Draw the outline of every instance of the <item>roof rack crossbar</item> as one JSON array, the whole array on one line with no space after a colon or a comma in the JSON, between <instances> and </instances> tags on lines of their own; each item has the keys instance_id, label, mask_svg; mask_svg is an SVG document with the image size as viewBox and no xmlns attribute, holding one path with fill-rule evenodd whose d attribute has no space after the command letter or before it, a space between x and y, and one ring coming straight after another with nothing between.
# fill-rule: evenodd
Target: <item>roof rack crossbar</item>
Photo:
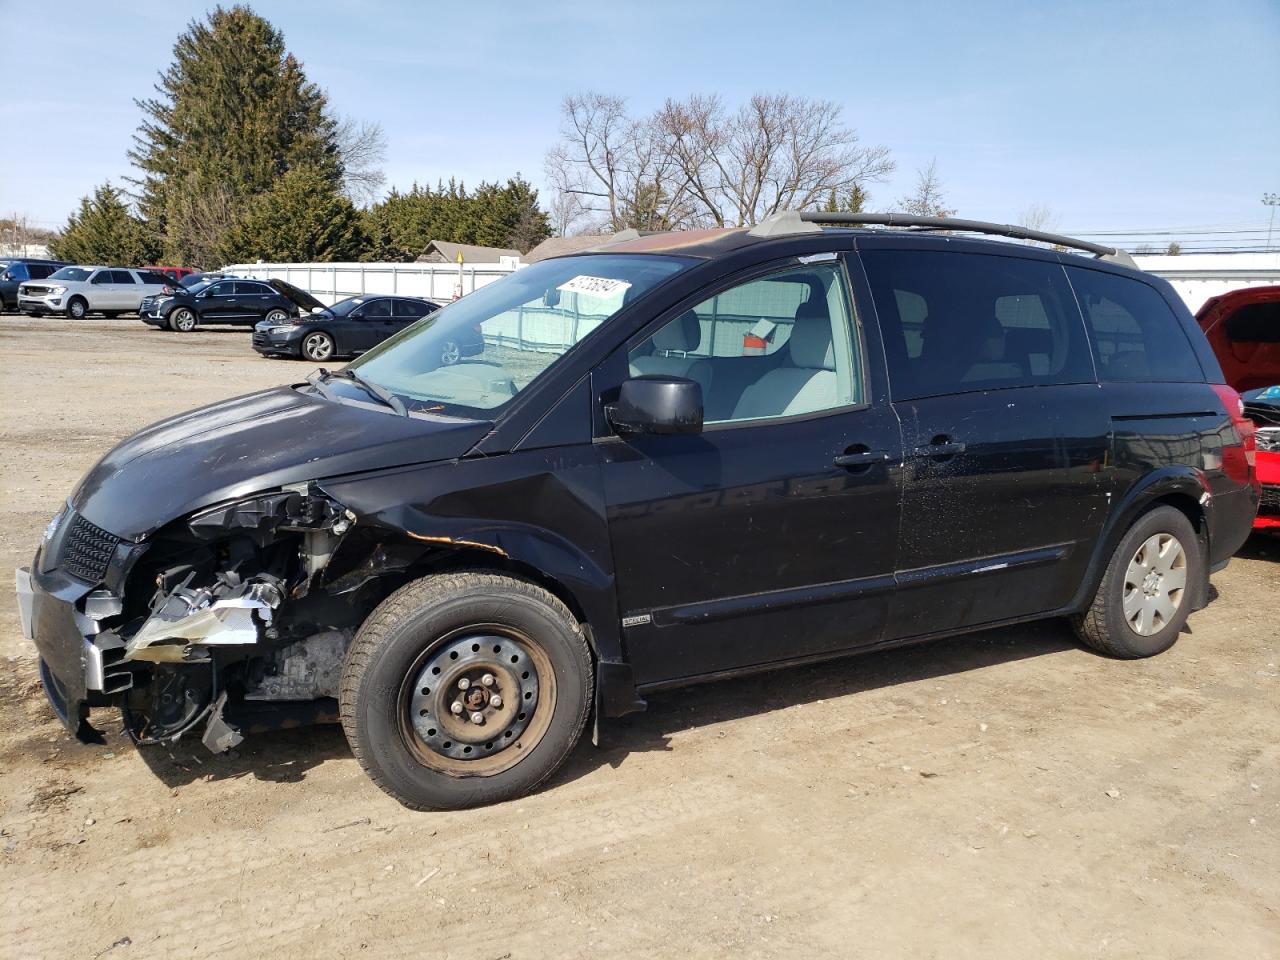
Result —
<instances>
[{"instance_id":1,"label":"roof rack crossbar","mask_svg":"<svg viewBox=\"0 0 1280 960\"><path fill-rule=\"evenodd\" d=\"M770 235L769 225L774 218L811 224L889 226L909 227L918 229L981 233L1034 241L1085 251L1101 258L1128 260L1127 255L1121 254L1116 248L1064 236L1012 225L1004 225L981 221L922 216L898 213L874 214L852 213L829 213L817 211L784 211L761 222L761 235Z\"/></svg>"}]
</instances>

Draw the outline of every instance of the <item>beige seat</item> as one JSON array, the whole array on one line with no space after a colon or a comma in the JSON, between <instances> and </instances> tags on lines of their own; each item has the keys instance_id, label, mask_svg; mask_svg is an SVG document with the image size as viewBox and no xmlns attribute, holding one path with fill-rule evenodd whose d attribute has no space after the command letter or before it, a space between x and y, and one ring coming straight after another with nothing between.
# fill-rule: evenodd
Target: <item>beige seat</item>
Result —
<instances>
[{"instance_id":1,"label":"beige seat","mask_svg":"<svg viewBox=\"0 0 1280 960\"><path fill-rule=\"evenodd\" d=\"M736 405L733 414L735 420L798 414L838 406L838 381L836 376L830 317L825 300L815 296L799 307L787 346L789 362L767 372L755 383L747 387Z\"/></svg>"},{"instance_id":2,"label":"beige seat","mask_svg":"<svg viewBox=\"0 0 1280 960\"><path fill-rule=\"evenodd\" d=\"M712 376L712 366L706 358L688 355L699 347L701 338L701 324L694 311L688 311L656 332L651 339L653 350L651 354L633 357L630 364L631 376L660 375L682 377L696 381L701 385L704 398L709 394Z\"/></svg>"}]
</instances>

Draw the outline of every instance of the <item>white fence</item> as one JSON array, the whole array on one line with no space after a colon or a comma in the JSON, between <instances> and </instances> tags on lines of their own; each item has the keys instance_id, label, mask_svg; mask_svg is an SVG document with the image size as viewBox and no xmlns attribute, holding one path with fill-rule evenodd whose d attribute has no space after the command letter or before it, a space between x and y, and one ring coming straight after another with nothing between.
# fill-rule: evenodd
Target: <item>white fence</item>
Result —
<instances>
[{"instance_id":1,"label":"white fence","mask_svg":"<svg viewBox=\"0 0 1280 960\"><path fill-rule=\"evenodd\" d=\"M1141 269L1162 277L1169 281L1194 314L1209 298L1240 288L1280 284L1280 253L1247 253L1201 254L1192 253L1177 255L1135 255L1134 260Z\"/></svg>"},{"instance_id":2,"label":"white fence","mask_svg":"<svg viewBox=\"0 0 1280 960\"><path fill-rule=\"evenodd\" d=\"M347 297L365 294L394 294L446 301L467 294L518 269L514 258L505 258L502 263L476 264L404 263L260 263L227 265L223 271L238 276L259 279L280 279L309 292L323 302L331 304Z\"/></svg>"}]
</instances>

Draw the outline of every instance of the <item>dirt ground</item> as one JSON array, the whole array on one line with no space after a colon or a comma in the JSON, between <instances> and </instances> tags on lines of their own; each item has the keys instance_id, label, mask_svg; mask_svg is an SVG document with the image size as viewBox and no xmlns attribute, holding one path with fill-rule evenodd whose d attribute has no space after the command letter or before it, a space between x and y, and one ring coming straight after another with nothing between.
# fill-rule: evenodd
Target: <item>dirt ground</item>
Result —
<instances>
[{"instance_id":1,"label":"dirt ground","mask_svg":"<svg viewBox=\"0 0 1280 960\"><path fill-rule=\"evenodd\" d=\"M600 749L585 743L545 790L521 801L465 813L411 814L367 782L335 727L249 739L233 757L215 758L197 744L140 753L112 726L106 747L82 747L65 735L45 703L12 600L0 604L0 955L21 958L256 957L446 957L473 960L549 957L1067 957L1280 958L1280 541L1255 538L1215 581L1218 595L1169 653L1146 662L1116 662L1079 649L1064 623L1046 623L653 697L648 712L607 726ZM163 334L134 320L37 321L0 317L0 568L27 563L45 524L85 470L116 440L148 422L204 402L303 377L308 365L258 359L244 331Z\"/></svg>"}]
</instances>

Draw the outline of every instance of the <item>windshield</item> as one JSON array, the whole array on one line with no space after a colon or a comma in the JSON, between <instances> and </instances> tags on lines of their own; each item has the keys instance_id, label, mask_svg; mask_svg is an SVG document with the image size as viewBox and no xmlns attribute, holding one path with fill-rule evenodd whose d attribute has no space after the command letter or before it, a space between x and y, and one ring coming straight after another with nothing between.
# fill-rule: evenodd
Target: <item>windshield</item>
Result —
<instances>
[{"instance_id":1,"label":"windshield","mask_svg":"<svg viewBox=\"0 0 1280 960\"><path fill-rule=\"evenodd\" d=\"M212 286L214 281L210 280L203 280L184 288L188 294L196 294Z\"/></svg>"},{"instance_id":2,"label":"windshield","mask_svg":"<svg viewBox=\"0 0 1280 960\"><path fill-rule=\"evenodd\" d=\"M79 267L64 267L52 274L49 279L53 280L82 281L86 280L92 272L91 270Z\"/></svg>"},{"instance_id":3,"label":"windshield","mask_svg":"<svg viewBox=\"0 0 1280 960\"><path fill-rule=\"evenodd\" d=\"M548 260L523 268L429 315L367 353L349 366L367 380L375 381L410 402L410 408L428 406L451 413L488 416L511 401L570 348L653 287L699 261L688 258L644 255L591 255Z\"/></svg>"},{"instance_id":4,"label":"windshield","mask_svg":"<svg viewBox=\"0 0 1280 960\"><path fill-rule=\"evenodd\" d=\"M325 308L325 310L335 316L344 317L367 300L365 297L353 297L346 299Z\"/></svg>"}]
</instances>

